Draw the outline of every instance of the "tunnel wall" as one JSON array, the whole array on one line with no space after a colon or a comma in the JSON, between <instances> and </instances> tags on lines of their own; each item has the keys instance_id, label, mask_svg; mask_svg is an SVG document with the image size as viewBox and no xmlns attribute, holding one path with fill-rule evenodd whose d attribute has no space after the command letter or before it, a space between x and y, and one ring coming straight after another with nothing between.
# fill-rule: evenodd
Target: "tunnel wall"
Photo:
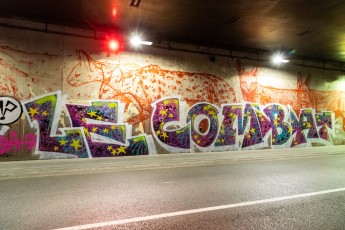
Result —
<instances>
[{"instance_id":1,"label":"tunnel wall","mask_svg":"<svg viewBox=\"0 0 345 230\"><path fill-rule=\"evenodd\" d=\"M344 123L345 79L341 72L291 65L276 67L272 66L267 62L251 61L245 58L235 58L215 56L150 47L113 53L106 51L103 44L98 40L5 28L1 28L0 51L0 155L1 161L14 160L89 157L109 157L187 152L223 151L249 149L290 148L345 144Z\"/></svg>"}]
</instances>

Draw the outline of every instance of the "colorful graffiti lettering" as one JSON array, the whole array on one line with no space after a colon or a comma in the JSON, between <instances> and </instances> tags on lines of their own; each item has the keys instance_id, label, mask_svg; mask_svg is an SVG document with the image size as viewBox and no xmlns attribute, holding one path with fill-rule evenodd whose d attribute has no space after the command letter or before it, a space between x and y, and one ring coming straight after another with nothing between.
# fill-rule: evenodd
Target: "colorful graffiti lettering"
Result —
<instances>
[{"instance_id":1,"label":"colorful graffiti lettering","mask_svg":"<svg viewBox=\"0 0 345 230\"><path fill-rule=\"evenodd\" d=\"M253 103L244 103L240 104L223 105L222 108L224 118L216 144L216 149L221 150L230 150L242 148L250 149L255 148L262 148L268 146L268 134L271 129L271 123L265 114L260 111L259 104Z\"/></svg>"},{"instance_id":2,"label":"colorful graffiti lettering","mask_svg":"<svg viewBox=\"0 0 345 230\"><path fill-rule=\"evenodd\" d=\"M146 155L155 153L155 150L151 136L145 134L137 136L131 137L131 126L122 123L122 119L124 112L124 104L117 101L92 101L90 105L86 105L66 104L70 119L73 127L83 127L86 138L92 157L128 156L139 155Z\"/></svg>"},{"instance_id":3,"label":"colorful graffiti lettering","mask_svg":"<svg viewBox=\"0 0 345 230\"><path fill-rule=\"evenodd\" d=\"M85 136L83 132L82 128L60 128L59 130L62 134L57 134L59 120L62 110L62 100L61 91L57 91L57 92L45 95L22 102L27 119L32 127L37 130L37 139L38 143L36 147L35 153L40 155L40 157L57 157L62 154L67 154L71 157L79 157L83 158L90 157L90 153Z\"/></svg>"},{"instance_id":4,"label":"colorful graffiti lettering","mask_svg":"<svg viewBox=\"0 0 345 230\"><path fill-rule=\"evenodd\" d=\"M187 122L191 122L191 137L193 142L198 149L202 151L208 151L212 149L217 137L217 134L219 130L219 118L221 118L220 113L220 109L216 106L209 103L201 102L203 103L198 103L192 106L189 110L187 117ZM201 125L201 121L206 121L206 125Z\"/></svg>"},{"instance_id":5,"label":"colorful graffiti lettering","mask_svg":"<svg viewBox=\"0 0 345 230\"><path fill-rule=\"evenodd\" d=\"M170 98L166 99L164 98L152 104L153 112L151 118L151 127L153 135L156 141L165 149L170 152L186 152L190 151L191 146L190 133L190 123L187 124L184 117L180 117L185 114L181 111L185 111L186 106L185 102L180 100L180 96L175 98Z\"/></svg>"},{"instance_id":6,"label":"colorful graffiti lettering","mask_svg":"<svg viewBox=\"0 0 345 230\"><path fill-rule=\"evenodd\" d=\"M264 113L268 116L271 121L272 129L272 135L271 139L272 147L284 147L289 146L288 140L289 141L291 136L292 130L291 124L288 121L287 110L283 105L277 104L269 104L263 109Z\"/></svg>"},{"instance_id":7,"label":"colorful graffiti lettering","mask_svg":"<svg viewBox=\"0 0 345 230\"><path fill-rule=\"evenodd\" d=\"M302 109L300 112L300 116L298 119L295 113L290 106L289 108L290 112L290 121L292 128L292 133L293 137L291 147L298 145L303 146L310 146L314 143L319 143L324 145L328 145L332 144L332 138L335 134L334 124L335 120L335 116L333 112L315 113L315 109Z\"/></svg>"},{"instance_id":8,"label":"colorful graffiti lettering","mask_svg":"<svg viewBox=\"0 0 345 230\"><path fill-rule=\"evenodd\" d=\"M101 157L131 155L146 155L156 153L151 136L145 134L131 137L131 126L122 123L122 119L124 111L124 105L117 101L92 101L90 105L66 104L66 96L61 96L61 90L57 92L45 95L23 102L25 114L31 126L37 129L38 141L35 153L40 155L41 158L63 157L77 157L81 158L90 157ZM63 106L66 106L72 127L66 128L58 128L58 124L61 114ZM58 129L62 134L57 134Z\"/></svg>"},{"instance_id":9,"label":"colorful graffiti lettering","mask_svg":"<svg viewBox=\"0 0 345 230\"><path fill-rule=\"evenodd\" d=\"M231 104L222 105L220 114L218 107L208 103L198 103L191 107L185 118L181 111L187 111L180 109L186 104L178 97L161 99L153 104L153 113L151 118L152 126L152 130L157 143L167 150L173 152L179 152L194 151L194 145L200 151L216 151L246 149L255 149L268 147L275 148L279 148L300 146L313 143L320 143L326 145L332 145L332 135L334 135L334 114L331 112L324 112L320 114L316 114L313 109L301 109L299 119L291 107L287 108L280 104L269 104L263 107L255 103ZM203 120L206 120L206 128L201 125Z\"/></svg>"}]
</instances>

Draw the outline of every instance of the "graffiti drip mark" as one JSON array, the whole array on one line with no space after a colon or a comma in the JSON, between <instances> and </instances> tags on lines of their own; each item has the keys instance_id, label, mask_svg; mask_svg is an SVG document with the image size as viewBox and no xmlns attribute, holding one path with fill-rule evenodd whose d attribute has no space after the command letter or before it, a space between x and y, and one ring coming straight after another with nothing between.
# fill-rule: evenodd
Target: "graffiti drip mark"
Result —
<instances>
[{"instance_id":1,"label":"graffiti drip mark","mask_svg":"<svg viewBox=\"0 0 345 230\"><path fill-rule=\"evenodd\" d=\"M11 101L7 101L5 108L5 111L3 105L3 101L0 101L0 107L1 113L0 120L4 120L6 119L5 116L7 112L7 111L12 112L16 109L19 107L12 102Z\"/></svg>"}]
</instances>

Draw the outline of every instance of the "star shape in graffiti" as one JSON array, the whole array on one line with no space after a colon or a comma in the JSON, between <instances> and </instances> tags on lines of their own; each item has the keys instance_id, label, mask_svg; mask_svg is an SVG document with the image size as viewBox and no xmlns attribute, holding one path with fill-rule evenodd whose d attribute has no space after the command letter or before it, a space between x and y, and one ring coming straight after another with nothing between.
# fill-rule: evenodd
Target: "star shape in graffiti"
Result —
<instances>
[{"instance_id":1,"label":"star shape in graffiti","mask_svg":"<svg viewBox=\"0 0 345 230\"><path fill-rule=\"evenodd\" d=\"M290 125L288 128L288 132L291 133L292 133L292 127Z\"/></svg>"},{"instance_id":2,"label":"star shape in graffiti","mask_svg":"<svg viewBox=\"0 0 345 230\"><path fill-rule=\"evenodd\" d=\"M109 145L108 144L107 150L109 151L113 150L113 147Z\"/></svg>"},{"instance_id":3,"label":"star shape in graffiti","mask_svg":"<svg viewBox=\"0 0 345 230\"><path fill-rule=\"evenodd\" d=\"M55 146L54 149L54 151L58 151L59 149L59 147Z\"/></svg>"},{"instance_id":4,"label":"star shape in graffiti","mask_svg":"<svg viewBox=\"0 0 345 230\"><path fill-rule=\"evenodd\" d=\"M166 132L162 132L161 138L162 137L165 141L165 138L168 138L168 136Z\"/></svg>"},{"instance_id":5,"label":"star shape in graffiti","mask_svg":"<svg viewBox=\"0 0 345 230\"><path fill-rule=\"evenodd\" d=\"M120 146L121 147L117 148L117 152L118 150L117 155L119 155L121 153L127 154L126 153L125 149L128 147Z\"/></svg>"},{"instance_id":6,"label":"star shape in graffiti","mask_svg":"<svg viewBox=\"0 0 345 230\"><path fill-rule=\"evenodd\" d=\"M174 116L171 112L169 115L169 118L173 118Z\"/></svg>"},{"instance_id":7,"label":"star shape in graffiti","mask_svg":"<svg viewBox=\"0 0 345 230\"><path fill-rule=\"evenodd\" d=\"M34 109L30 107L29 110L29 112L28 113L32 116L30 117L34 117L35 114L40 114L38 112L38 108Z\"/></svg>"},{"instance_id":8,"label":"star shape in graffiti","mask_svg":"<svg viewBox=\"0 0 345 230\"><path fill-rule=\"evenodd\" d=\"M97 116L97 120L102 121L103 117L102 119L102 116Z\"/></svg>"},{"instance_id":9,"label":"star shape in graffiti","mask_svg":"<svg viewBox=\"0 0 345 230\"><path fill-rule=\"evenodd\" d=\"M93 127L92 130L92 132L95 132L93 133L97 132L98 128L99 127Z\"/></svg>"},{"instance_id":10,"label":"star shape in graffiti","mask_svg":"<svg viewBox=\"0 0 345 230\"><path fill-rule=\"evenodd\" d=\"M278 126L279 122L278 124L278 120L274 120L274 125L277 126Z\"/></svg>"},{"instance_id":11,"label":"star shape in graffiti","mask_svg":"<svg viewBox=\"0 0 345 230\"><path fill-rule=\"evenodd\" d=\"M208 114L212 116L215 116L216 114L217 113L213 110L209 110L211 111L208 111Z\"/></svg>"},{"instance_id":12,"label":"star shape in graffiti","mask_svg":"<svg viewBox=\"0 0 345 230\"><path fill-rule=\"evenodd\" d=\"M66 144L66 140L64 139L60 140L59 141L60 145L63 146Z\"/></svg>"},{"instance_id":13,"label":"star shape in graffiti","mask_svg":"<svg viewBox=\"0 0 345 230\"><path fill-rule=\"evenodd\" d=\"M311 127L311 123L307 123L306 126L306 128L310 129Z\"/></svg>"},{"instance_id":14,"label":"star shape in graffiti","mask_svg":"<svg viewBox=\"0 0 345 230\"><path fill-rule=\"evenodd\" d=\"M47 116L48 115L47 111L43 111L42 114L43 116Z\"/></svg>"},{"instance_id":15,"label":"star shape in graffiti","mask_svg":"<svg viewBox=\"0 0 345 230\"><path fill-rule=\"evenodd\" d=\"M113 108L117 107L117 103L109 103L108 106L109 108Z\"/></svg>"},{"instance_id":16,"label":"star shape in graffiti","mask_svg":"<svg viewBox=\"0 0 345 230\"><path fill-rule=\"evenodd\" d=\"M255 132L255 128L251 128L250 132L254 134Z\"/></svg>"},{"instance_id":17,"label":"star shape in graffiti","mask_svg":"<svg viewBox=\"0 0 345 230\"><path fill-rule=\"evenodd\" d=\"M115 156L117 152L116 153L116 149L113 149L111 152L111 154Z\"/></svg>"},{"instance_id":18,"label":"star shape in graffiti","mask_svg":"<svg viewBox=\"0 0 345 230\"><path fill-rule=\"evenodd\" d=\"M72 144L70 146L74 147L76 152L77 151L79 150L77 149L81 147L80 143L80 139L74 140L76 139L72 139Z\"/></svg>"},{"instance_id":19,"label":"star shape in graffiti","mask_svg":"<svg viewBox=\"0 0 345 230\"><path fill-rule=\"evenodd\" d=\"M205 111L209 110L211 106L209 105L207 105L203 107L204 112Z\"/></svg>"},{"instance_id":20,"label":"star shape in graffiti","mask_svg":"<svg viewBox=\"0 0 345 230\"><path fill-rule=\"evenodd\" d=\"M109 129L105 128L103 130L104 133L109 133Z\"/></svg>"},{"instance_id":21,"label":"star shape in graffiti","mask_svg":"<svg viewBox=\"0 0 345 230\"><path fill-rule=\"evenodd\" d=\"M87 128L84 127L83 129L86 136L87 135L89 138L90 136L90 134Z\"/></svg>"},{"instance_id":22,"label":"star shape in graffiti","mask_svg":"<svg viewBox=\"0 0 345 230\"><path fill-rule=\"evenodd\" d=\"M167 112L166 110L162 110L161 109L160 114L164 116L165 114L166 116Z\"/></svg>"},{"instance_id":23,"label":"star shape in graffiti","mask_svg":"<svg viewBox=\"0 0 345 230\"><path fill-rule=\"evenodd\" d=\"M91 111L86 114L90 115L91 118L95 116L96 116L96 111L91 110Z\"/></svg>"}]
</instances>

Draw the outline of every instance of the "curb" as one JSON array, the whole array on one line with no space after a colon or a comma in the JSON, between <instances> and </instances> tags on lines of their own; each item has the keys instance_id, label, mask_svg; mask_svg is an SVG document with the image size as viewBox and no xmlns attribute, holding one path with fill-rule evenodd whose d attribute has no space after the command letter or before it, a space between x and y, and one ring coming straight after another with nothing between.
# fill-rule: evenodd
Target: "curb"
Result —
<instances>
[{"instance_id":1,"label":"curb","mask_svg":"<svg viewBox=\"0 0 345 230\"><path fill-rule=\"evenodd\" d=\"M345 146L327 146L325 147L297 148L292 151L288 149L249 150L221 152L193 153L168 154L160 155L139 156L107 158L68 159L39 160L8 162L0 162L0 180L40 177L89 174L92 173L102 173L118 171L158 169L167 168L191 167L200 166L222 164L244 163L262 161L267 161L284 160L306 158L334 156L345 154Z\"/></svg>"}]
</instances>

